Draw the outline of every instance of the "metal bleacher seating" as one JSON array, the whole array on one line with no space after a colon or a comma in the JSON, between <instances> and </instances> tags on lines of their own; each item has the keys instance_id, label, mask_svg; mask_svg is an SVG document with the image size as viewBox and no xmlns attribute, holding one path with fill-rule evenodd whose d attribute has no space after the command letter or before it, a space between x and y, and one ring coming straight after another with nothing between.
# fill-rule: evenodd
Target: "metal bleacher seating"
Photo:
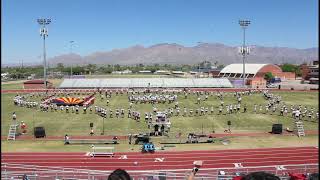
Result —
<instances>
[{"instance_id":1,"label":"metal bleacher seating","mask_svg":"<svg viewBox=\"0 0 320 180\"><path fill-rule=\"evenodd\" d=\"M183 87L190 88L229 88L233 87L229 80L225 78L108 78L104 79L66 79L61 83L60 88L146 88L151 87L158 88L162 87L167 88L185 88Z\"/></svg>"}]
</instances>

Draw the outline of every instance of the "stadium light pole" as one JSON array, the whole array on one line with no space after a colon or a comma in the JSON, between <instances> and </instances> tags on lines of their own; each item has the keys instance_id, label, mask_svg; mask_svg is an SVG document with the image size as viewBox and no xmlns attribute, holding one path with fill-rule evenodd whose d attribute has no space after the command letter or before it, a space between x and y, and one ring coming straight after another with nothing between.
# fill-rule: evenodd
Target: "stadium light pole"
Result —
<instances>
[{"instance_id":1,"label":"stadium light pole","mask_svg":"<svg viewBox=\"0 0 320 180\"><path fill-rule=\"evenodd\" d=\"M247 54L248 56L250 49L249 51L249 47L246 47L245 42L245 31L246 27L250 24L250 21L248 20L239 20L239 24L242 28L243 30L243 44L241 48L240 46L239 53L242 55L243 59L243 88L245 88L245 58Z\"/></svg>"},{"instance_id":2,"label":"stadium light pole","mask_svg":"<svg viewBox=\"0 0 320 180\"><path fill-rule=\"evenodd\" d=\"M72 40L73 41L69 41L70 45L70 54L72 54L72 49L74 41ZM70 76L72 77L73 74L72 69L72 62L71 65L71 71Z\"/></svg>"},{"instance_id":3,"label":"stadium light pole","mask_svg":"<svg viewBox=\"0 0 320 180\"><path fill-rule=\"evenodd\" d=\"M198 65L198 78L200 78L200 62Z\"/></svg>"},{"instance_id":4,"label":"stadium light pole","mask_svg":"<svg viewBox=\"0 0 320 180\"><path fill-rule=\"evenodd\" d=\"M43 18L41 19L37 19L37 21L42 27L40 29L40 36L44 37L43 38L43 53L44 69L44 84L46 90L47 87L47 82L46 65L46 51L45 40L48 35L48 28L47 30L46 25L50 24L51 23L51 19Z\"/></svg>"}]
</instances>

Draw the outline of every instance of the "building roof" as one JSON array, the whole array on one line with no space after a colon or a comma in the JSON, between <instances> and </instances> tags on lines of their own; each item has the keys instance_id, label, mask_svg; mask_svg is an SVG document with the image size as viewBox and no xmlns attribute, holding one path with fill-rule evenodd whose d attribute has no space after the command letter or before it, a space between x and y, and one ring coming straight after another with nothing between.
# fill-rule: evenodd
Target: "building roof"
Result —
<instances>
[{"instance_id":1,"label":"building roof","mask_svg":"<svg viewBox=\"0 0 320 180\"><path fill-rule=\"evenodd\" d=\"M243 72L243 64L231 64L227 66L222 69L220 73L238 73L242 74ZM269 64L245 64L245 73L248 74L255 74L262 68L267 65Z\"/></svg>"}]
</instances>

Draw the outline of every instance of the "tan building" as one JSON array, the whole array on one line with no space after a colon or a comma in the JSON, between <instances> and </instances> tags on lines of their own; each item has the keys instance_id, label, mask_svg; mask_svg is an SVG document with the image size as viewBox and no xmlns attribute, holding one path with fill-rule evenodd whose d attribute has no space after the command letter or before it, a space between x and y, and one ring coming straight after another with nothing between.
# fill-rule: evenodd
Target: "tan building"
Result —
<instances>
[{"instance_id":1,"label":"tan building","mask_svg":"<svg viewBox=\"0 0 320 180\"><path fill-rule=\"evenodd\" d=\"M312 64L308 65L309 64L302 64L300 67L301 72L302 74L302 78L303 80L307 80L311 82L309 83L313 83L315 84L319 83L319 61L313 61Z\"/></svg>"},{"instance_id":2,"label":"tan building","mask_svg":"<svg viewBox=\"0 0 320 180\"><path fill-rule=\"evenodd\" d=\"M272 64L251 64L247 63L249 64L245 64L245 71L246 85L248 85L254 87L261 87L261 88L266 86L266 82L264 79L265 74L269 72L270 72L277 78L281 78L281 80L290 80L295 79L295 74L291 72L282 72L282 70L279 66ZM239 85L240 87L241 85L241 80L243 77L243 64L231 64L222 69L218 75L218 77L225 77L231 80L234 79L236 83L235 86Z\"/></svg>"}]
</instances>

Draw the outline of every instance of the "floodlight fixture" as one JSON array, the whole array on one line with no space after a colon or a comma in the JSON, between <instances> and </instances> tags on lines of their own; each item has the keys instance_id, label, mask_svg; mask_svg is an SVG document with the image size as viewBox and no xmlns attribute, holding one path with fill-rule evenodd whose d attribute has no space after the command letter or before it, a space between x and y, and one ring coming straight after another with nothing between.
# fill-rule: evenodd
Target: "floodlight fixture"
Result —
<instances>
[{"instance_id":1,"label":"floodlight fixture","mask_svg":"<svg viewBox=\"0 0 320 180\"><path fill-rule=\"evenodd\" d=\"M37 19L37 22L41 25L47 25L51 23L51 19L41 18L42 19Z\"/></svg>"},{"instance_id":2,"label":"floodlight fixture","mask_svg":"<svg viewBox=\"0 0 320 180\"><path fill-rule=\"evenodd\" d=\"M47 67L46 60L46 50L45 41L45 37L48 37L48 28L47 30L46 25L50 24L51 23L51 19L45 18L39 18L41 19L37 19L37 21L42 27L40 29L40 36L44 37L43 38L43 53L44 69L44 87L47 88L47 80L46 65Z\"/></svg>"},{"instance_id":3,"label":"floodlight fixture","mask_svg":"<svg viewBox=\"0 0 320 180\"><path fill-rule=\"evenodd\" d=\"M241 27L246 27L251 23L250 20L239 20L239 23Z\"/></svg>"},{"instance_id":4,"label":"floodlight fixture","mask_svg":"<svg viewBox=\"0 0 320 180\"><path fill-rule=\"evenodd\" d=\"M72 54L72 50L73 44L75 41L71 40L70 42L69 40L70 46L70 54ZM71 70L70 75L71 79L73 75L72 66L72 62L71 65L70 72Z\"/></svg>"},{"instance_id":5,"label":"floodlight fixture","mask_svg":"<svg viewBox=\"0 0 320 180\"><path fill-rule=\"evenodd\" d=\"M243 43L242 47L239 48L238 51L242 56L243 58L243 76L242 74L243 80L243 88L245 88L245 76L246 78L245 71L245 58L247 54L248 56L250 52L250 48L246 46L245 41L245 32L246 26L247 28L250 23L251 25L251 21L249 20L239 20L239 24L243 29Z\"/></svg>"}]
</instances>

